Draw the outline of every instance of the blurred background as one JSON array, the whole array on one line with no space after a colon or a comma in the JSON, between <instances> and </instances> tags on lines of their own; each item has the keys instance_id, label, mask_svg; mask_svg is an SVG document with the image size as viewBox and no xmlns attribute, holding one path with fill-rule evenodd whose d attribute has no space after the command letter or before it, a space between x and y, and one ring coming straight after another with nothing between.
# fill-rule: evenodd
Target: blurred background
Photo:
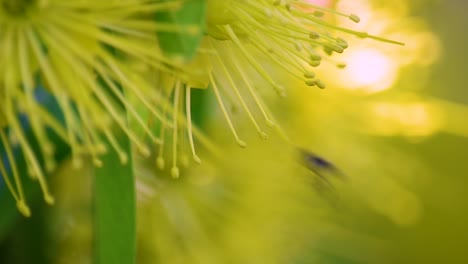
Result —
<instances>
[{"instance_id":1,"label":"blurred background","mask_svg":"<svg viewBox=\"0 0 468 264\"><path fill-rule=\"evenodd\" d=\"M317 263L468 263L468 258L463 248L468 238L468 231L464 227L468 214L466 199L468 168L466 162L468 142L467 138L468 94L466 90L465 57L464 48L468 41L464 29L468 24L468 20L461 14L468 4L464 1L410 1L347 0L338 2L338 8L358 14L363 18L358 25L362 30L405 42L405 47L381 45L372 41L350 41L350 48L339 60L344 60L349 66L343 70L323 69L331 88L324 92L310 91L300 107L303 114L294 121L298 137L303 139L302 145L306 145L334 161L352 178L356 194L367 206L353 208L351 212L340 214L340 221L351 230L383 239L388 251L383 258L380 254L371 261L369 252L362 252L361 244L339 238L339 243L328 241L323 258L333 260ZM344 251L355 257L340 258L337 252Z\"/></svg>"},{"instance_id":2,"label":"blurred background","mask_svg":"<svg viewBox=\"0 0 468 264\"><path fill-rule=\"evenodd\" d=\"M153 177L152 167L141 162L137 185L139 193L139 263L291 263L296 264L319 263L342 264L375 263L468 263L465 247L468 242L466 190L468 186L468 99L465 49L468 45L466 10L468 2L460 0L342 0L336 3L324 0L316 2L360 15L361 21L358 25L333 17L341 25L403 42L405 47L345 36L351 47L343 54L332 57L316 71L327 84L326 90L304 88L302 83L290 82L293 89L287 100L278 103L283 111L278 117L295 145L314 152L332 162L339 172L324 168L324 173L318 176L298 165L296 152L275 135L267 141L255 140L245 151L227 143L222 147L232 155L227 165L207 161L201 166L184 172L188 176L175 182L167 177ZM81 171L70 171L66 164L52 179L58 202L52 209L36 204L34 219L20 219L0 243L0 263L91 263L92 241L90 194L90 181L85 168ZM336 64L346 63L347 67L338 70Z\"/></svg>"}]
</instances>

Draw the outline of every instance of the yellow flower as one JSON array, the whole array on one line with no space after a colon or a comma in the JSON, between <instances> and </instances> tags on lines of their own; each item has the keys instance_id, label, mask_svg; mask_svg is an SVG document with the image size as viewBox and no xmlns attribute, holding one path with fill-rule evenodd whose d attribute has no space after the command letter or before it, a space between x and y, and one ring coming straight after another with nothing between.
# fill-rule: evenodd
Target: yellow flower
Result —
<instances>
[{"instance_id":1,"label":"yellow flower","mask_svg":"<svg viewBox=\"0 0 468 264\"><path fill-rule=\"evenodd\" d=\"M286 84L291 81L285 73L302 81L308 86L315 86L325 89L325 82L315 76L313 68L320 66L322 59L333 63L329 57L334 53L341 53L349 46L344 39L334 36L336 31L364 38L370 38L397 44L401 43L336 26L324 19L324 13L346 17L352 21L359 22L359 17L353 14L349 15L303 1L254 1L232 0L226 1L208 0L208 7L206 36L203 41L195 59L180 72L170 76L170 80L160 87L167 98L172 98L172 117L185 113L187 119L183 121L187 126L189 143L194 161L200 162L199 158L195 151L192 134L190 96L192 88L201 88L211 90L225 120L236 142L243 148L247 145L242 134L236 126L229 108L242 109L262 139L268 139L265 126L279 129L270 110L265 102L265 98L272 89L282 96L287 95ZM180 174L177 162L177 143L181 135L177 130L177 120L172 127L172 162L171 173L175 178ZM161 144L156 164L162 169L165 167L164 148ZM341 64L335 63L339 67L345 67ZM161 130L162 135L165 129L164 125Z\"/></svg>"},{"instance_id":2,"label":"yellow flower","mask_svg":"<svg viewBox=\"0 0 468 264\"><path fill-rule=\"evenodd\" d=\"M25 215L29 214L15 162L14 149L19 149L24 155L30 177L39 181L46 202L52 204L54 200L48 189L44 174L55 169L54 144L50 139L46 130L51 130L71 147L74 164L80 167L82 154L91 154L96 166L102 166L99 155L105 152L104 137L120 154L122 163L129 159L116 142L112 126L119 126L143 154L148 155L149 150L143 141L130 128L120 106L125 107L130 118L136 119L155 143L159 141L129 102L126 96L131 96L158 118L162 118L159 111L150 100L157 91L143 90L127 78L127 73L135 71L126 64L134 60L141 61L162 71L175 67L174 63L164 58L157 48L156 32L181 30L172 25L156 22L153 18L154 12L179 8L181 1L154 1L132 0L113 1L71 0L2 0L0 7L0 106L0 123L2 128L9 127L0 131L1 143L5 148L15 184L11 183L4 167L1 172L6 183L17 202L18 209ZM39 87L44 87L55 99L63 119L50 112L37 97ZM35 153L26 137L23 125L20 121L20 115L27 117L30 128L39 146L39 153ZM39 166L42 158L45 164L45 171Z\"/></svg>"},{"instance_id":3,"label":"yellow flower","mask_svg":"<svg viewBox=\"0 0 468 264\"><path fill-rule=\"evenodd\" d=\"M396 43L392 41L336 26L323 19L324 13L343 16L355 22L360 20L355 14L348 15L302 1L247 1L239 0L221 1L209 0L206 36L194 60L186 63L181 60L166 58L158 48L157 31L194 33L197 29L190 25L182 26L155 21L154 12L178 9L184 1L106 0L102 1L80 0L3 0L0 10L0 59L5 62L0 65L0 125L8 127L0 132L2 144L6 150L5 156L12 168L9 177L3 166L1 172L22 213L29 215L16 166L14 150L19 149L24 155L29 175L39 181L47 203L54 203L43 176L55 168L54 145L48 134L49 129L70 146L75 167L82 165L82 155L91 155L95 166L102 166L99 156L107 151L105 140L119 153L121 162L125 163L129 158L119 145L114 134L115 125L124 132L138 151L147 157L151 155L150 145L157 145L156 165L161 169L165 169L164 148L170 148L171 162L170 172L173 177L179 177L178 159L187 159L178 153L188 144L194 161L201 162L195 150L194 135L206 146L212 148L205 136L192 125L191 88L207 88L211 91L237 143L242 147L247 146L231 115L229 105L243 110L262 139L268 138L264 126L258 119L262 119L265 125L279 129L264 99L272 87L281 97L286 95L285 82L279 73L285 72L299 79L307 85L325 88L325 83L316 77L312 69L333 53L341 53L349 46L344 39L333 35L337 30L363 38L371 38ZM60 113L51 113L37 97L42 86L53 96ZM27 117L29 127L39 145L39 153L34 152L19 116ZM187 133L181 133L180 127L186 127ZM173 138L170 146L165 138ZM39 163L44 160L45 172ZM153 76L145 76L144 71Z\"/></svg>"},{"instance_id":4,"label":"yellow flower","mask_svg":"<svg viewBox=\"0 0 468 264\"><path fill-rule=\"evenodd\" d=\"M216 88L222 83L228 87L226 93L231 94L238 100L238 104L244 109L262 138L266 138L266 134L262 130L256 121L248 106L247 98L251 98L254 103L258 108L267 124L273 127L274 123L269 111L260 100L258 94L266 92L262 85L258 85L259 79L271 87L281 96L286 96L285 81L281 79L281 72L288 73L292 76L302 81L308 86L317 86L325 89L325 83L316 77L312 67L319 67L322 60L334 53L342 53L348 46L347 42L342 38L334 36L334 31L340 31L364 38L372 38L393 43L399 43L360 32L335 26L323 19L324 12L346 17L355 22L359 22L359 17L353 14L348 15L304 1L246 1L232 0L221 2L209 1L212 8L208 14L208 27L207 32L210 38L211 45L217 54L213 59L214 69L213 73L214 77L210 77L210 83L234 135L241 146L246 144L238 137ZM338 68L345 65L337 64Z\"/></svg>"}]
</instances>

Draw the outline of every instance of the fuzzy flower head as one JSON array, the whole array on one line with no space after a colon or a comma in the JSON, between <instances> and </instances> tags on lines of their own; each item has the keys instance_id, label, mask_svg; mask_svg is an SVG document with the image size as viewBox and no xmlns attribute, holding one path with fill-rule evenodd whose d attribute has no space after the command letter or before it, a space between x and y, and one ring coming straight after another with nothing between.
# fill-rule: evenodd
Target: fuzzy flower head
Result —
<instances>
[{"instance_id":1,"label":"fuzzy flower head","mask_svg":"<svg viewBox=\"0 0 468 264\"><path fill-rule=\"evenodd\" d=\"M44 175L55 168L55 144L50 138L50 131L70 146L75 165L80 166L83 154L92 155L95 165L102 166L99 155L108 151L104 141L121 154L121 161L126 162L129 158L120 148L113 132L116 125L127 135L140 152L147 155L150 151L128 126L121 109L126 107L128 115L136 120L155 143L159 141L139 116L126 96L134 98L156 117L162 117L150 100L156 92L144 91L126 77L131 70L126 64L133 60L138 60L161 70L173 67L173 63L162 56L156 45L156 33L160 31L175 31L180 30L168 24L156 22L153 17L155 12L180 8L181 1L152 1L130 0L114 1L62 0L1 0L0 5L0 106L0 144L5 150L1 155L2 161L7 160L7 167L0 163L4 181L16 200L19 209L25 216L30 214L26 204L16 163L17 152L23 153L29 176L39 181L46 203L52 204L54 200L48 189ZM44 94L52 95L59 111L50 111L43 100ZM26 130L32 131L34 142L38 142L39 150L34 151Z\"/></svg>"},{"instance_id":2,"label":"fuzzy flower head","mask_svg":"<svg viewBox=\"0 0 468 264\"><path fill-rule=\"evenodd\" d=\"M247 113L262 138L266 138L265 134L260 128L248 107L245 98L250 98L258 108L267 125L274 126L273 118L259 98L258 94L266 92L264 87L271 87L281 96L286 96L285 81L281 81L281 71L302 81L308 86L316 86L322 89L326 86L324 81L316 77L313 69L321 64L325 60L341 68L346 66L334 61L330 56L334 53L342 53L348 46L347 42L340 37L335 37L334 33L339 31L362 38L370 38L393 43L399 43L334 25L324 18L324 14L343 16L356 23L360 20L358 15L341 13L324 7L312 4L307 1L254 1L232 0L230 1L209 1L208 26L207 31L212 45L219 55L214 61L215 66L213 72L214 78L210 79L210 83L216 93L216 83L220 84L220 79L228 79L225 90L234 97L238 99L239 104ZM256 85L258 79L252 78L254 71L267 85L262 86ZM238 137L231 124L229 117L225 114L226 118L232 129L234 135L241 146L245 145ZM217 96L219 104L225 113L222 100Z\"/></svg>"},{"instance_id":3,"label":"fuzzy flower head","mask_svg":"<svg viewBox=\"0 0 468 264\"><path fill-rule=\"evenodd\" d=\"M327 20L325 15L336 15L345 17L356 23L360 20L357 15L341 13L325 7L312 4L307 1L253 1L237 0L221 1L209 0L207 4L207 17L206 34L194 59L180 71L167 77L159 88L171 105L164 112L173 123L160 126L160 138L164 141L157 149L157 166L161 169L167 169L167 162L171 163L170 170L173 177L179 177L179 162L187 164L187 153L191 152L194 161L199 163L200 159L196 153L193 134L207 143L192 124L192 116L191 95L195 88L201 88L212 94L232 135L239 146L246 147L248 143L244 140L245 132L239 129L240 120L236 120L234 112L240 112L244 114L263 140L268 138L267 133L270 127L278 130L282 136L287 137L277 124L266 100L271 90L282 96L287 95L288 76L293 76L309 86L316 86L322 89L326 86L324 81L316 77L314 70L324 60L341 68L346 66L333 60L330 56L335 53L342 53L349 46L345 40L335 36L336 31L363 38L371 38L392 43L396 42L349 29L336 26ZM179 131L180 126L185 126L187 132ZM184 146L190 146L190 151L184 151Z\"/></svg>"},{"instance_id":4,"label":"fuzzy flower head","mask_svg":"<svg viewBox=\"0 0 468 264\"><path fill-rule=\"evenodd\" d=\"M308 86L316 86L322 89L326 86L324 81L316 77L313 68L319 66L324 59L340 68L346 67L341 63L335 62L330 56L334 53L342 53L348 46L347 42L340 37L334 37L337 31L362 38L372 38L378 40L397 44L401 43L346 28L336 26L325 19L325 14L343 16L356 23L360 21L358 15L341 13L328 8L312 4L307 1L248 1L240 0L218 1L208 1L207 27L206 31L207 35L200 51L204 55L203 65L209 71L197 76L198 83L203 83L205 87L211 88L233 135L240 146L245 148L246 144L242 139L235 127L227 104L234 105L236 109L242 109L262 138L268 137L257 120L259 116L269 128L275 126L275 121L270 111L261 96L273 88L281 97L287 94L285 79L281 73L286 73L302 81Z\"/></svg>"},{"instance_id":5,"label":"fuzzy flower head","mask_svg":"<svg viewBox=\"0 0 468 264\"><path fill-rule=\"evenodd\" d=\"M322 60L327 60L341 68L345 66L327 57L334 53L341 53L349 46L343 38L333 36L336 30L360 37L392 42L369 34L335 26L322 18L326 13L343 16L355 22L359 21L358 16L344 14L304 1L256 1L236 0L222 1L208 0L206 34L193 60L187 62L176 56L163 55L157 33L164 32L194 34L200 29L193 25L182 25L158 21L154 15L160 12L175 11L190 1L105 0L101 1L81 0L2 0L0 8L0 58L4 63L0 64L0 143L5 151L0 153L2 160L8 161L0 169L6 185L17 201L18 208L25 215L29 215L15 159L21 151L30 177L38 180L47 203L53 203L53 198L48 189L44 175L55 168L56 143L51 138L51 133L69 145L75 166L81 166L83 155L90 155L95 166L103 166L99 157L110 148L118 151L122 164L131 159L118 143L116 128L129 138L136 150L147 157L155 153L157 166L162 169L167 168L165 156L170 155L170 173L174 178L179 176L178 160L184 146L189 146L194 161L201 162L195 151L193 134L206 146L211 145L192 123L192 88L203 88L211 91L237 143L243 148L247 145L232 116L232 109L242 109L262 138L268 137L264 126L279 128L263 97L273 88L281 97L286 95L286 86L279 73L286 72L310 86L325 88L325 83L316 77L313 68L319 66ZM136 65L143 66L151 76L145 76ZM51 111L48 102L50 96L57 111ZM179 130L186 127L186 133ZM156 152L149 147L156 146ZM38 148L31 147L37 142Z\"/></svg>"},{"instance_id":6,"label":"fuzzy flower head","mask_svg":"<svg viewBox=\"0 0 468 264\"><path fill-rule=\"evenodd\" d=\"M323 18L326 13L345 17L354 22L358 23L360 19L356 14L345 14L320 6L312 4L307 1L291 1L287 0L265 1L252 1L232 0L230 1L210 1L212 8L208 18L208 35L218 40L231 40L238 52L247 58L260 74L264 74L261 65L250 55L255 51L266 57L268 62L272 63L296 77L304 80L307 85L312 86L316 85L320 88L324 88L326 84L315 78L312 68L320 65L321 61L333 53L342 53L349 46L343 38L333 36L339 31L362 38L372 38L383 41L400 44L401 43L345 28L336 26ZM283 95L285 91L283 87L265 74L264 79L270 82L277 92ZM345 66L337 63L340 68Z\"/></svg>"}]
</instances>

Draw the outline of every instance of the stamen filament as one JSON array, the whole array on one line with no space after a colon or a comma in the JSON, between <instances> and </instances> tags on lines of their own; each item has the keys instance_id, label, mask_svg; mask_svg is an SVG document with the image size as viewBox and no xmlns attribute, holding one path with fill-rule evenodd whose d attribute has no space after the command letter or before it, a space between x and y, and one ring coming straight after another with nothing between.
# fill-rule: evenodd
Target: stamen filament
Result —
<instances>
[{"instance_id":1,"label":"stamen filament","mask_svg":"<svg viewBox=\"0 0 468 264\"><path fill-rule=\"evenodd\" d=\"M31 169L30 173L34 173L30 176L34 176L39 182L39 184L43 193L44 199L48 204L53 204L54 200L49 191L42 170L34 153L26 138L20 125L16 119L11 119L9 124L11 128L18 140L19 145L21 148L30 166L27 167ZM5 106L6 110L8 116L14 116L15 114L14 109L10 101L7 101Z\"/></svg>"},{"instance_id":2,"label":"stamen filament","mask_svg":"<svg viewBox=\"0 0 468 264\"><path fill-rule=\"evenodd\" d=\"M231 54L230 55L231 60L234 64L234 66L240 74L242 79L246 85L257 106L260 110L268 126L272 127L276 124L272 121L267 113L267 112L254 89L251 82L247 76L247 75L243 69L240 65L236 57Z\"/></svg>"},{"instance_id":3,"label":"stamen filament","mask_svg":"<svg viewBox=\"0 0 468 264\"><path fill-rule=\"evenodd\" d=\"M24 197L22 197L22 188L21 183L17 177L14 177L14 180L16 183L17 188L19 188L19 196L16 192L9 178L6 170L3 164L4 162L4 158L0 153L0 158L3 162L0 162L0 172L2 175L5 183L10 192L16 201L21 200L19 199L24 199ZM9 145L4 134L3 130L1 130L0 133L0 137L2 144L7 152L8 162L10 163L10 167L11 167L14 175L17 174L16 169L16 165L14 161L10 158L11 152L10 146Z\"/></svg>"},{"instance_id":4,"label":"stamen filament","mask_svg":"<svg viewBox=\"0 0 468 264\"><path fill-rule=\"evenodd\" d=\"M185 96L186 102L186 109L187 127L187 131L189 142L189 143L194 161L199 164L201 163L201 160L196 153L194 143L192 129L191 110L191 88L190 86L186 86L186 98Z\"/></svg>"},{"instance_id":5,"label":"stamen filament","mask_svg":"<svg viewBox=\"0 0 468 264\"><path fill-rule=\"evenodd\" d=\"M171 175L174 179L179 177L179 169L177 166L177 146L178 134L177 136L178 130L178 124L177 120L178 118L179 102L179 98L180 88L181 84L180 81L176 81L173 98L174 99L173 110L173 138L172 153L173 165L171 169Z\"/></svg>"},{"instance_id":6,"label":"stamen filament","mask_svg":"<svg viewBox=\"0 0 468 264\"><path fill-rule=\"evenodd\" d=\"M30 67L27 60L28 55L26 49L26 44L22 32L18 36L18 53L20 73L22 79L22 83L27 106L28 104L28 111L32 112L36 111L36 106L35 99L33 99L33 81L31 77L32 76L29 70ZM55 167L52 156L51 158L53 150L49 141L45 134L43 127L39 118L30 119L28 121L31 125L33 132L38 140L39 146L39 150L44 158L45 159L46 169L47 171L51 171Z\"/></svg>"},{"instance_id":7,"label":"stamen filament","mask_svg":"<svg viewBox=\"0 0 468 264\"><path fill-rule=\"evenodd\" d=\"M244 110L255 127L257 131L262 139L266 139L268 138L267 134L263 131L261 129L255 119L253 115L247 105L244 99L241 95L238 89L236 84L229 73L229 72L219 55L216 55L216 59L217 58L226 77L231 87L234 91Z\"/></svg>"},{"instance_id":8,"label":"stamen filament","mask_svg":"<svg viewBox=\"0 0 468 264\"><path fill-rule=\"evenodd\" d=\"M213 77L212 73L210 73L209 76L211 85L212 85L214 93L219 105L226 120L229 126L231 131L235 138L237 143L242 147L246 147L246 143L242 140L239 137L236 131L229 115L222 100L216 83Z\"/></svg>"},{"instance_id":9,"label":"stamen filament","mask_svg":"<svg viewBox=\"0 0 468 264\"><path fill-rule=\"evenodd\" d=\"M284 88L280 87L264 70L253 57L249 54L235 34L230 25L225 25L224 27L227 32L229 36L240 50L241 50L243 54L260 74L261 74L263 78L269 82L279 94L281 96L285 96Z\"/></svg>"}]
</instances>

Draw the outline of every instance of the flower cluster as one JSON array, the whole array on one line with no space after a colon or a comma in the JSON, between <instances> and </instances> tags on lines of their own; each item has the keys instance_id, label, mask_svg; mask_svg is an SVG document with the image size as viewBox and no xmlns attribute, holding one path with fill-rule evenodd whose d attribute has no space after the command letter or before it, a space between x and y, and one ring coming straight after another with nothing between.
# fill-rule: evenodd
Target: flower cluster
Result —
<instances>
[{"instance_id":1,"label":"flower cluster","mask_svg":"<svg viewBox=\"0 0 468 264\"><path fill-rule=\"evenodd\" d=\"M348 17L352 21L359 22L359 17L337 12L305 1L275 0L249 1L245 0L207 1L207 14L205 35L192 61L186 62L175 56L167 56L159 45L158 32L169 32L177 34L201 34L202 27L162 22L154 18L158 13L176 11L190 0L149 1L143 0L98 1L84 0L1 0L0 5L0 122L1 145L5 151L1 153L0 173L17 202L18 209L25 215L30 215L16 166L17 152L22 152L30 176L39 181L46 202L52 204L54 200L47 187L45 174L55 169L55 144L50 136L51 132L70 146L73 163L78 166L83 163L83 157L90 156L95 166L104 166L99 158L110 147L118 152L123 164L131 158L119 145L115 128L122 131L140 153L147 157L156 152L158 168L164 169L167 160L171 161L170 173L174 177L179 177L178 150L182 148L180 143L188 141L194 161L201 162L195 151L193 134L202 142L208 142L191 123L191 91L194 87L211 90L234 137L241 147L247 146L233 123L226 101L243 109L262 138L266 139L267 135L258 120L259 115L269 127L275 126L274 118L261 96L271 88L281 96L286 96L285 85L274 76L278 71L289 73L309 86L325 87L325 83L315 76L313 69L326 59L333 53L341 53L349 46L343 38L333 36L335 30L361 37L389 41L368 34L338 27L323 18L326 13ZM43 93L52 95L59 112L51 111L41 99ZM29 130L39 146L38 151L33 149L31 140L25 135ZM164 156L166 145L169 149L170 159ZM181 127L186 128L187 133L180 132Z\"/></svg>"},{"instance_id":2,"label":"flower cluster","mask_svg":"<svg viewBox=\"0 0 468 264\"><path fill-rule=\"evenodd\" d=\"M96 166L102 166L99 155L107 151L102 140L107 139L113 148L119 149L112 127L119 126L143 154L149 153L149 149L129 127L122 113L121 105L126 108L128 115L135 118L151 137L154 142L159 142L126 97L133 96L157 117L161 117L160 112L149 99L155 92L144 90L128 77L134 71L127 66L128 61L139 60L162 69L173 67L173 62L164 58L156 45L156 31L180 31L173 25L154 22L151 17L155 11L176 9L181 5L181 1L81 1L3 0L0 7L0 90L1 144L5 150L5 156L14 178L15 186L10 181L3 163L1 169L6 184L17 201L18 208L25 215L29 215L16 166L14 152L21 151L28 167L29 176L39 181L46 203L53 204L53 198L48 189L44 174L55 169L54 144L48 135L50 130L70 146L75 166L81 166L83 154L91 155ZM59 114L50 112L41 99L41 86L44 93L52 94L60 110ZM39 146L39 153L35 152L25 134L26 126L30 128ZM121 162L126 162L129 157L121 150ZM27 124L20 121L22 116L27 118ZM43 160L44 169L40 164Z\"/></svg>"},{"instance_id":3,"label":"flower cluster","mask_svg":"<svg viewBox=\"0 0 468 264\"><path fill-rule=\"evenodd\" d=\"M287 94L284 81L275 77L279 72L287 74L302 81L306 86L316 86L322 89L326 87L326 83L317 77L313 69L319 66L323 59L343 69L344 64L335 62L329 57L334 53L342 53L349 46L343 38L334 36L333 32L337 31L362 38L370 38L395 44L401 43L334 25L325 19L326 14L343 16L356 23L361 20L354 14L346 14L305 1L250 1L240 0L218 1L210 0L208 4L206 34L195 58L183 74L173 74L172 89L163 88L164 91L171 91L168 96L181 99L174 99L173 106L180 106L180 102L185 102L188 136L194 161L201 162L194 149L191 121L190 88L208 88L212 91L223 116L232 134L239 146L244 148L247 144L238 131L230 114L229 108L242 109L246 116L261 138L267 140L268 136L259 119L268 127L277 127L272 112L264 101L261 95L273 90L282 98ZM177 165L177 128L173 125L172 159L173 163L171 175L177 176L179 171ZM157 159L159 168L164 169L163 149L162 145ZM185 93L179 91L178 85L185 87Z\"/></svg>"}]
</instances>

